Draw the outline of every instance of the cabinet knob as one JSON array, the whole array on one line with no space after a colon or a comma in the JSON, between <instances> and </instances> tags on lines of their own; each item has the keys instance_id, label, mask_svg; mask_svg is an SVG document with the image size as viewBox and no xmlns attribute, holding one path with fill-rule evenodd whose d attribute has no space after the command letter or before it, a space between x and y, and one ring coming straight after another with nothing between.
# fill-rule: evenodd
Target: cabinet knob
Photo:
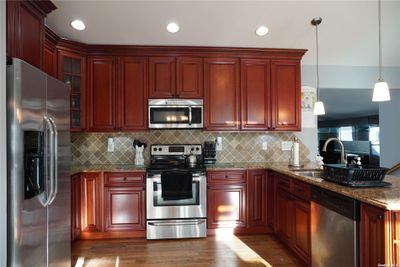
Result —
<instances>
[{"instance_id":1,"label":"cabinet knob","mask_svg":"<svg viewBox=\"0 0 400 267\"><path fill-rule=\"evenodd\" d=\"M381 220L385 217L381 214L378 214L377 217L378 220Z\"/></svg>"},{"instance_id":2,"label":"cabinet knob","mask_svg":"<svg viewBox=\"0 0 400 267\"><path fill-rule=\"evenodd\" d=\"M123 181L126 181L127 179L127 177L123 177Z\"/></svg>"},{"instance_id":3,"label":"cabinet knob","mask_svg":"<svg viewBox=\"0 0 400 267\"><path fill-rule=\"evenodd\" d=\"M228 175L225 175L226 180L228 177Z\"/></svg>"}]
</instances>

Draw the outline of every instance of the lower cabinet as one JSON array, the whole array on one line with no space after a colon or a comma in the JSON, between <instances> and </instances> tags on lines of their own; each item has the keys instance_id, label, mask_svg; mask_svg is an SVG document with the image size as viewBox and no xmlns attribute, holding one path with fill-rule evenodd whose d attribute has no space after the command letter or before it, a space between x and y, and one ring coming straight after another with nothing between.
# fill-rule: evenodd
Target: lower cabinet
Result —
<instances>
[{"instance_id":1,"label":"lower cabinet","mask_svg":"<svg viewBox=\"0 0 400 267\"><path fill-rule=\"evenodd\" d=\"M208 182L208 194L207 201L208 213L207 211L208 228L212 229L224 227L237 228L246 227L246 171L225 170L223 171L209 171L207 176Z\"/></svg>"},{"instance_id":2,"label":"lower cabinet","mask_svg":"<svg viewBox=\"0 0 400 267\"><path fill-rule=\"evenodd\" d=\"M79 174L71 176L71 240L73 241L79 237L81 232L81 182L81 178Z\"/></svg>"},{"instance_id":3,"label":"lower cabinet","mask_svg":"<svg viewBox=\"0 0 400 267\"><path fill-rule=\"evenodd\" d=\"M145 209L146 209L145 200L145 190L144 186L127 186L125 187L105 187L105 231L122 231L145 230L146 226Z\"/></svg>"},{"instance_id":4,"label":"lower cabinet","mask_svg":"<svg viewBox=\"0 0 400 267\"><path fill-rule=\"evenodd\" d=\"M386 228L385 217L388 216L386 211L377 207L372 206L361 202L360 211L360 262L361 266L366 267L374 267L378 266L383 265L388 262L387 256L388 252L385 248L385 236Z\"/></svg>"},{"instance_id":5,"label":"lower cabinet","mask_svg":"<svg viewBox=\"0 0 400 267\"><path fill-rule=\"evenodd\" d=\"M248 170L247 175L247 187L248 191L247 195L248 211L248 227L252 228L256 228L261 231L264 229L268 229L267 214L267 207L268 203L267 198L267 179L266 170L261 169L259 170Z\"/></svg>"},{"instance_id":6,"label":"lower cabinet","mask_svg":"<svg viewBox=\"0 0 400 267\"><path fill-rule=\"evenodd\" d=\"M208 189L208 228L233 227L246 227L246 209L245 205L246 185L242 184L233 185L229 184L230 185L210 185Z\"/></svg>"},{"instance_id":7,"label":"lower cabinet","mask_svg":"<svg viewBox=\"0 0 400 267\"><path fill-rule=\"evenodd\" d=\"M311 224L310 201L310 185L300 182L285 176L278 175L274 176L275 181L274 186L276 190L274 210L275 208L274 229L279 239L283 241L288 246L307 264L310 265L311 259Z\"/></svg>"},{"instance_id":8,"label":"lower cabinet","mask_svg":"<svg viewBox=\"0 0 400 267\"><path fill-rule=\"evenodd\" d=\"M82 231L87 232L97 232L102 231L102 177L100 172L93 173L81 173L81 205L82 227Z\"/></svg>"}]
</instances>

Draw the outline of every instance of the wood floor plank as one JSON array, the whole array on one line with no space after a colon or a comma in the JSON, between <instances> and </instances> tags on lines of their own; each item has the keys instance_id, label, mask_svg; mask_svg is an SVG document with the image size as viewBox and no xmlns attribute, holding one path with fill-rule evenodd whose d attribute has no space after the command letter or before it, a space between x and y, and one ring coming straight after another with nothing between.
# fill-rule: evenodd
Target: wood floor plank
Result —
<instances>
[{"instance_id":1,"label":"wood floor plank","mask_svg":"<svg viewBox=\"0 0 400 267\"><path fill-rule=\"evenodd\" d=\"M158 240L149 241L143 238L110 240L86 240L76 241L72 247L72 256L73 266L80 267L119 267L132 266L155 267L203 267L207 266L214 267L240 267L244 266L255 267L264 266L271 267L300 267L304 266L298 258L272 235L250 235L248 236L233 236L225 238L213 237L209 237L202 239Z\"/></svg>"}]
</instances>

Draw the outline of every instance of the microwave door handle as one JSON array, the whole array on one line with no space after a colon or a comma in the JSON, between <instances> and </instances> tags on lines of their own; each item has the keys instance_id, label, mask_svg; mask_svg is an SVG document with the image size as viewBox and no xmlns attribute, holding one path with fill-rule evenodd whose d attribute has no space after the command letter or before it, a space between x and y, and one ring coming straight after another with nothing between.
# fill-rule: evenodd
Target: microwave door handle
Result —
<instances>
[{"instance_id":1,"label":"microwave door handle","mask_svg":"<svg viewBox=\"0 0 400 267\"><path fill-rule=\"evenodd\" d=\"M189 106L189 125L193 124L192 123L192 108L193 107Z\"/></svg>"}]
</instances>

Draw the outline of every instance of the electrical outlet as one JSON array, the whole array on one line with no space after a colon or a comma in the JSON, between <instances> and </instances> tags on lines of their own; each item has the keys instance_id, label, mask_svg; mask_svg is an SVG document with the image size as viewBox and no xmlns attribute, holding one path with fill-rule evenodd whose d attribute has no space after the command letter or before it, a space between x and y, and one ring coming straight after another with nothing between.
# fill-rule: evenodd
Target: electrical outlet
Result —
<instances>
[{"instance_id":1,"label":"electrical outlet","mask_svg":"<svg viewBox=\"0 0 400 267\"><path fill-rule=\"evenodd\" d=\"M293 142L291 141L282 141L281 144L281 150L284 151L290 151L293 145Z\"/></svg>"},{"instance_id":2,"label":"electrical outlet","mask_svg":"<svg viewBox=\"0 0 400 267\"><path fill-rule=\"evenodd\" d=\"M114 139L111 137L110 136L107 140L107 151L110 152L114 152Z\"/></svg>"},{"instance_id":3,"label":"electrical outlet","mask_svg":"<svg viewBox=\"0 0 400 267\"><path fill-rule=\"evenodd\" d=\"M221 151L222 149L222 137L217 137L216 140L216 151Z\"/></svg>"},{"instance_id":4,"label":"electrical outlet","mask_svg":"<svg viewBox=\"0 0 400 267\"><path fill-rule=\"evenodd\" d=\"M268 146L267 142L265 141L263 142L262 143L262 150L267 150Z\"/></svg>"}]
</instances>

